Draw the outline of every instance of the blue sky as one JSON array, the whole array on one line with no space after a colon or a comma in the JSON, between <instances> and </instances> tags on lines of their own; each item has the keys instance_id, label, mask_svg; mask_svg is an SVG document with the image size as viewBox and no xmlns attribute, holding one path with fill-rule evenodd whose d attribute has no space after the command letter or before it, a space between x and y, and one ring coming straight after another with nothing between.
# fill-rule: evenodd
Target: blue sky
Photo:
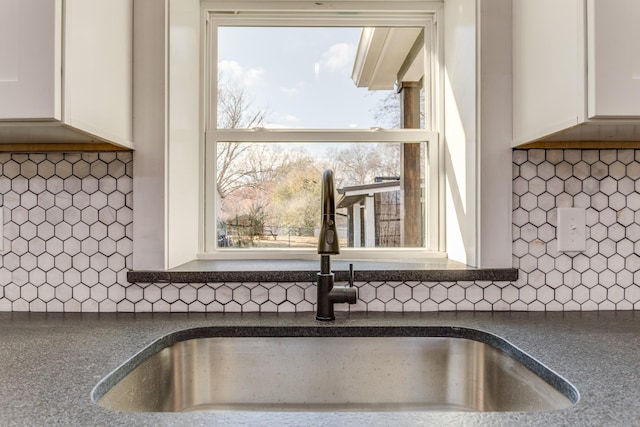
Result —
<instances>
[{"instance_id":1,"label":"blue sky","mask_svg":"<svg viewBox=\"0 0 640 427\"><path fill-rule=\"evenodd\" d=\"M357 88L351 79L352 66L360 35L360 28L310 28L220 27L219 32L219 48L218 65L225 78L233 78L244 86L252 99L255 107L266 107L270 113L265 127L304 128L366 129L374 126L373 111L379 99L383 98L387 92L372 92L364 88Z\"/></svg>"}]
</instances>

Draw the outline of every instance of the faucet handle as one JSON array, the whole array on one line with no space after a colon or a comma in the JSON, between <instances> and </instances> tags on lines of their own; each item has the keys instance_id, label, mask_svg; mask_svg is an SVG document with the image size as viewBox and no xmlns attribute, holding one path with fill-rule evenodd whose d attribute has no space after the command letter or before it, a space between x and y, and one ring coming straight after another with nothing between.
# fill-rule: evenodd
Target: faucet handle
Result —
<instances>
[{"instance_id":1,"label":"faucet handle","mask_svg":"<svg viewBox=\"0 0 640 427\"><path fill-rule=\"evenodd\" d=\"M350 263L349 266L349 276L348 280L349 284L349 287L354 287L354 283L355 275L354 268L352 263Z\"/></svg>"}]
</instances>

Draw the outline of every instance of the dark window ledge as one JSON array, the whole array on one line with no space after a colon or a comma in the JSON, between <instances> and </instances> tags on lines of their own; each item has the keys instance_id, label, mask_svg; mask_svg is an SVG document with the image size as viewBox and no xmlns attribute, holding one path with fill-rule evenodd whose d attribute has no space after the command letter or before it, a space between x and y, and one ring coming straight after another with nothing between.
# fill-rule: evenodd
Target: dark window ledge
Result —
<instances>
[{"instance_id":1,"label":"dark window ledge","mask_svg":"<svg viewBox=\"0 0 640 427\"><path fill-rule=\"evenodd\" d=\"M196 260L166 271L131 271L127 273L127 280L132 283L214 283L247 282L265 283L270 282L315 282L319 267L319 261L297 260L226 260L222 261L206 260ZM398 282L411 281L434 282L483 281L516 281L518 277L518 270L513 268L473 268L460 263L444 259L436 259L422 262L382 261L356 261L332 260L332 268L336 281L346 281L348 277L349 264L354 263L355 280L359 282Z\"/></svg>"}]
</instances>

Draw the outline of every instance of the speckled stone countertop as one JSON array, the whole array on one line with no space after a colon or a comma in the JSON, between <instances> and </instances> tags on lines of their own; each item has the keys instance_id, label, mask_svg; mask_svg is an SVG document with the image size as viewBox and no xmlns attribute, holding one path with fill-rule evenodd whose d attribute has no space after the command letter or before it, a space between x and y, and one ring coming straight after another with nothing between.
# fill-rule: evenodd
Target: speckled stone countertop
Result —
<instances>
[{"instance_id":1,"label":"speckled stone countertop","mask_svg":"<svg viewBox=\"0 0 640 427\"><path fill-rule=\"evenodd\" d=\"M3 365L0 375L0 425L76 425L89 426L134 425L172 425L179 426L214 425L325 426L362 425L366 426L447 425L532 425L627 426L640 424L640 315L632 312L540 313L457 313L353 314L339 313L336 322L324 323L316 321L312 313L284 314L76 314L0 313L0 359ZM572 383L580 393L580 401L570 408L555 411L528 413L390 412L350 412L294 413L272 412L152 413L126 413L107 410L93 403L89 395L98 381L147 345L166 334L186 329L207 326L250 329L257 326L279 328L306 327L337 328L395 326L455 326L485 331L503 338L543 363Z\"/></svg>"},{"instance_id":2,"label":"speckled stone countertop","mask_svg":"<svg viewBox=\"0 0 640 427\"><path fill-rule=\"evenodd\" d=\"M195 260L166 271L131 271L127 273L127 280L132 283L191 283L256 282L316 282L319 265L319 260ZM392 261L351 260L333 259L332 268L337 281L348 281L349 263L354 265L354 280L359 281L413 281L436 282L475 281L515 281L518 277L518 270L513 268L475 268L447 259Z\"/></svg>"}]
</instances>

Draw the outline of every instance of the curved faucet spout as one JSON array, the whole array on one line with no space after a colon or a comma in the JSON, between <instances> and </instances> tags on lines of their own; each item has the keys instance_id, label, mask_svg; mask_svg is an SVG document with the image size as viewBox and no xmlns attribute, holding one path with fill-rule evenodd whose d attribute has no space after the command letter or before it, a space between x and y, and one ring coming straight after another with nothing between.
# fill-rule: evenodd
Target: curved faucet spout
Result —
<instances>
[{"instance_id":1,"label":"curved faucet spout","mask_svg":"<svg viewBox=\"0 0 640 427\"><path fill-rule=\"evenodd\" d=\"M335 220L335 192L333 174L332 170L328 169L323 172L322 183L322 221L318 245L318 252L321 256L321 266L317 281L317 307L316 320L330 321L335 319L334 308L334 303L342 303L355 304L357 299L357 291L352 285L352 272L350 278L350 286L334 286L334 275L331 271L330 255L340 254L339 242Z\"/></svg>"},{"instance_id":2,"label":"curved faucet spout","mask_svg":"<svg viewBox=\"0 0 640 427\"><path fill-rule=\"evenodd\" d=\"M338 235L335 220L335 193L333 173L332 169L327 169L323 172L322 183L322 221L318 244L318 254L324 255L339 254L340 252Z\"/></svg>"}]
</instances>

